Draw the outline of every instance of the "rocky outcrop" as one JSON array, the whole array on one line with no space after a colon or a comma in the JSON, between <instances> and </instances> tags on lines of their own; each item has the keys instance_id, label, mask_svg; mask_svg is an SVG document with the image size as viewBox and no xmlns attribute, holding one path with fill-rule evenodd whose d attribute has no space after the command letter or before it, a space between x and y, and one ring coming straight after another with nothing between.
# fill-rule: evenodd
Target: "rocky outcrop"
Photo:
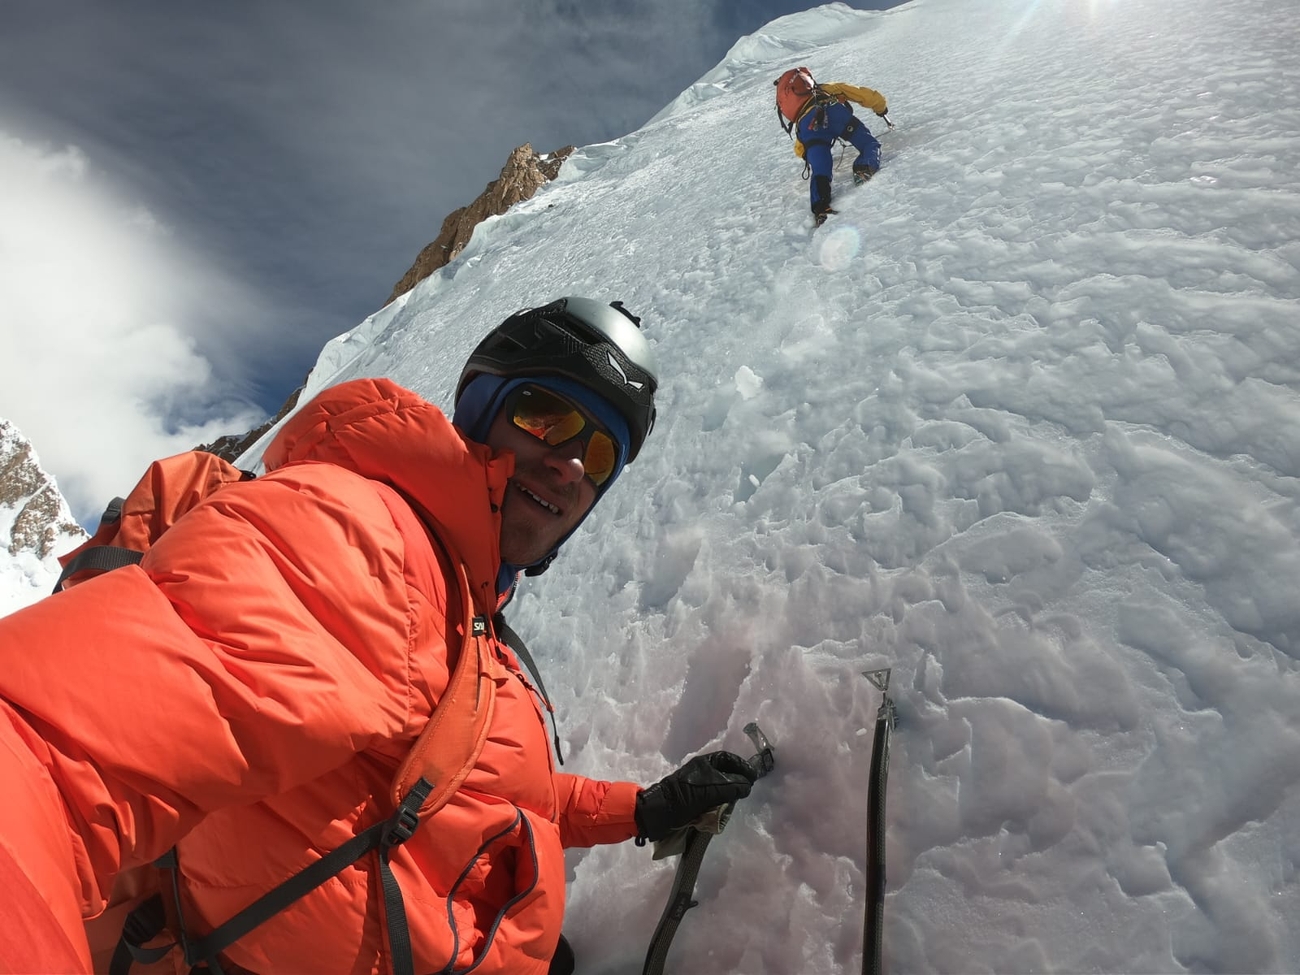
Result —
<instances>
[{"instance_id":1,"label":"rocky outcrop","mask_svg":"<svg viewBox=\"0 0 1300 975\"><path fill-rule=\"evenodd\" d=\"M85 538L85 533L75 521L53 478L42 469L30 444L11 422L0 419L0 526L7 528L0 538L0 547L11 557L26 553L44 561L69 547L70 540Z\"/></svg>"},{"instance_id":2,"label":"rocky outcrop","mask_svg":"<svg viewBox=\"0 0 1300 975\"><path fill-rule=\"evenodd\" d=\"M475 227L488 217L503 214L517 202L531 198L542 185L556 177L564 160L573 152L575 147L568 146L550 154L537 154L528 143L513 150L498 179L489 183L482 194L468 206L454 211L445 218L439 236L421 251L414 264L401 278L388 298L388 302L410 290L417 283L454 259L469 241Z\"/></svg>"}]
</instances>

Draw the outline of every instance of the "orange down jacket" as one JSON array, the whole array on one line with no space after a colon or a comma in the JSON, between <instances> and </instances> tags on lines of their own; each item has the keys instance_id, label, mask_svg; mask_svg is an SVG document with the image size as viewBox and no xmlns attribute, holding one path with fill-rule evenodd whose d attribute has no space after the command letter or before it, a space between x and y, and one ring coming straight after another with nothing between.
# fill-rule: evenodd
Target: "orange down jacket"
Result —
<instances>
[{"instance_id":1,"label":"orange down jacket","mask_svg":"<svg viewBox=\"0 0 1300 975\"><path fill-rule=\"evenodd\" d=\"M178 847L186 925L203 935L297 871L392 812L391 783L446 685L456 589L449 560L426 530L430 521L467 575L478 613L490 616L497 603L499 506L514 459L465 440L432 404L386 380L356 380L325 391L288 421L265 454L267 475L225 487L176 522L136 566L112 571L0 620L0 881L7 906L0 924L0 971L90 971L82 920L103 911L119 873ZM486 665L497 690L490 726L478 761L453 798L392 855L393 868L402 886L417 972L475 967L475 973L544 973L559 936L564 904L564 847L623 841L633 836L636 784L597 781L556 772L539 698L509 649L492 637ZM389 969L377 869L373 853L237 942L224 958L254 972L366 973Z\"/></svg>"}]
</instances>

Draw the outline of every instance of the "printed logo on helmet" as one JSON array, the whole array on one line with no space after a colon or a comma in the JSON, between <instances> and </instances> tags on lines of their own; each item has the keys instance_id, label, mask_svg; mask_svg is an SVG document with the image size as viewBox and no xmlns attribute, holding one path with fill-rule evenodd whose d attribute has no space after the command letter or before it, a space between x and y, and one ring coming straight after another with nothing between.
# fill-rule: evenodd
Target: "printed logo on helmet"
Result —
<instances>
[{"instance_id":1,"label":"printed logo on helmet","mask_svg":"<svg viewBox=\"0 0 1300 975\"><path fill-rule=\"evenodd\" d=\"M611 353L607 351L607 357L610 364L619 375L624 384L638 390L643 389L645 385L644 383L630 380L623 369Z\"/></svg>"}]
</instances>

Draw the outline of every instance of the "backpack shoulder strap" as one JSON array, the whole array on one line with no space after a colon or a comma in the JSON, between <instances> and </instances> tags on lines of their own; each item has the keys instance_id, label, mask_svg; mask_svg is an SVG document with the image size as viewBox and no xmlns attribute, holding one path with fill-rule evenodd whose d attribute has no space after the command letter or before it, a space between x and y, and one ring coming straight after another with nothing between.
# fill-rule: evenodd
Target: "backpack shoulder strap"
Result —
<instances>
[{"instance_id":1,"label":"backpack shoulder strap","mask_svg":"<svg viewBox=\"0 0 1300 975\"><path fill-rule=\"evenodd\" d=\"M116 546L100 545L80 548L70 555L53 587L52 593L60 592L69 578L81 572L92 572L98 574L131 565L140 564L145 552Z\"/></svg>"},{"instance_id":2,"label":"backpack shoulder strap","mask_svg":"<svg viewBox=\"0 0 1300 975\"><path fill-rule=\"evenodd\" d=\"M792 131L795 123L786 119L782 112L779 103L776 107L776 111L779 123L788 136L793 138Z\"/></svg>"},{"instance_id":3,"label":"backpack shoulder strap","mask_svg":"<svg viewBox=\"0 0 1300 975\"><path fill-rule=\"evenodd\" d=\"M812 93L804 109L804 113L816 107L822 107L830 104L834 102L840 101L840 98L826 89L820 84L816 84Z\"/></svg>"},{"instance_id":4,"label":"backpack shoulder strap","mask_svg":"<svg viewBox=\"0 0 1300 975\"><path fill-rule=\"evenodd\" d=\"M373 851L378 851L385 917L393 975L415 975L403 898L390 864L391 851L411 837L420 824L420 808L430 790L430 782L422 779L416 782L390 817L367 828L271 890L202 937L192 937L182 922L176 940L155 946L144 946L169 928L164 896L161 892L146 899L129 914L109 966L109 975L127 975L134 962L153 964L178 947L191 971L221 972L217 958L227 947ZM175 847L152 865L170 875L170 905L177 919L183 918L178 855Z\"/></svg>"},{"instance_id":5,"label":"backpack shoulder strap","mask_svg":"<svg viewBox=\"0 0 1300 975\"><path fill-rule=\"evenodd\" d=\"M498 636L516 655L526 668L536 683L538 692L550 716L553 730L553 742L559 764L563 766L564 762L555 715L555 710L546 691L540 672L524 641L507 623L502 613L498 612L493 619L494 627Z\"/></svg>"},{"instance_id":6,"label":"backpack shoulder strap","mask_svg":"<svg viewBox=\"0 0 1300 975\"><path fill-rule=\"evenodd\" d=\"M486 666L490 624L486 615L477 615L464 563L457 559L436 528L429 528L428 535L442 551L455 578L459 601L461 621L456 630L463 635L460 646L453 648L454 632L447 635L448 654L455 652L455 660L445 689L426 724L393 779L391 797L394 804L399 806L408 792L422 779L432 784L431 793L421 806L421 815L431 815L443 806L458 789L475 765L484 745L495 707L495 684Z\"/></svg>"}]
</instances>

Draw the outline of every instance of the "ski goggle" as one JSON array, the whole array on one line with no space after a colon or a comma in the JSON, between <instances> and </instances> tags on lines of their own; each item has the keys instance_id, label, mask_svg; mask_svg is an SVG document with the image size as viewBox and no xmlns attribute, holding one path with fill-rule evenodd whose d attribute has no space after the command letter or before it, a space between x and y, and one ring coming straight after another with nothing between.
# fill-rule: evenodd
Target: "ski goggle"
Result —
<instances>
[{"instance_id":1,"label":"ski goggle","mask_svg":"<svg viewBox=\"0 0 1300 975\"><path fill-rule=\"evenodd\" d=\"M598 487L604 484L614 472L618 455L618 446L610 435L577 406L564 397L536 385L526 384L512 392L504 404L507 414L515 426L552 446L559 446L577 438L584 446L582 461L586 476Z\"/></svg>"}]
</instances>

